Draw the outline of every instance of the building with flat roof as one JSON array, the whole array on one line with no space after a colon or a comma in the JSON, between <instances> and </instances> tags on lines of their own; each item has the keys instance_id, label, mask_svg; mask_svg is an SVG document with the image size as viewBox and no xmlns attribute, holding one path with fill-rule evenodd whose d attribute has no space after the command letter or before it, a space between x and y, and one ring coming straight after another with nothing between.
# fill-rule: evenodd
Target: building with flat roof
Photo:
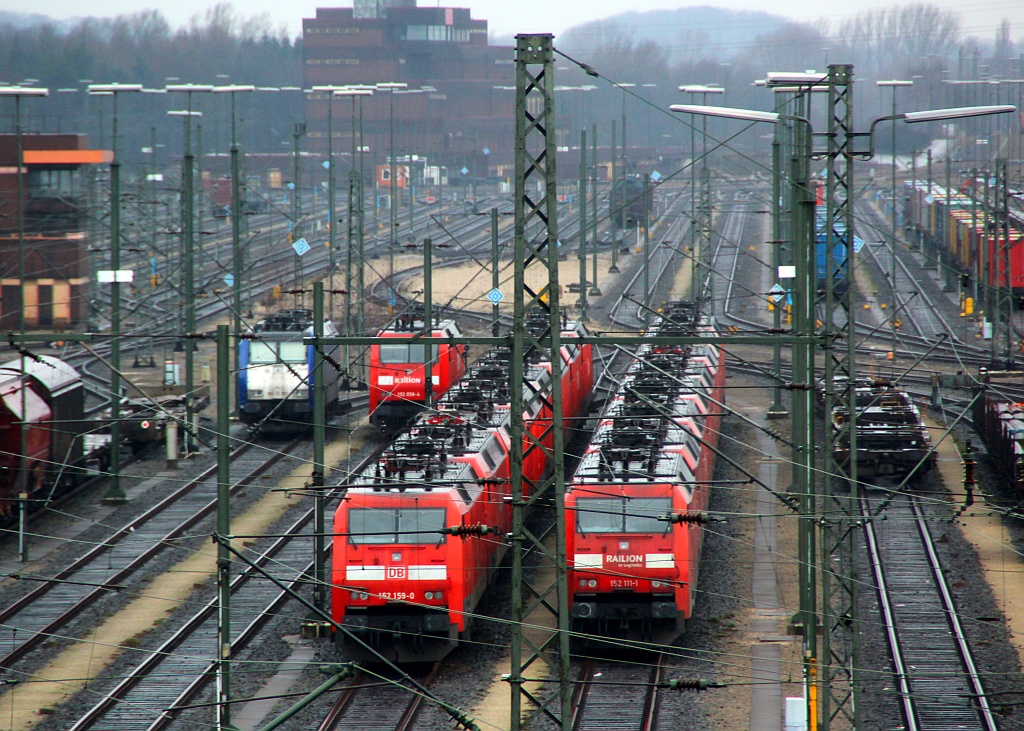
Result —
<instances>
[{"instance_id":1,"label":"building with flat roof","mask_svg":"<svg viewBox=\"0 0 1024 731\"><path fill-rule=\"evenodd\" d=\"M395 155L424 157L447 166L456 179L464 167L470 177L486 177L490 168L511 162L514 130L514 48L488 45L487 20L472 19L469 8L416 7L415 0L355 0L355 7L317 8L316 17L303 19L304 87L404 82L408 89L375 91L373 97L362 97L366 166L387 163L393 130ZM328 94L308 94L306 100L307 148L324 154L327 150ZM345 158L352 149L352 104L348 98L335 98L333 112L334 149L338 166L346 166Z\"/></svg>"},{"instance_id":2,"label":"building with flat roof","mask_svg":"<svg viewBox=\"0 0 1024 731\"><path fill-rule=\"evenodd\" d=\"M0 328L14 330L19 327L19 310L24 309L26 327L62 329L84 320L88 311L89 267L88 214L80 170L83 166L111 162L110 151L87 149L85 135L24 133L22 137L24 167L20 171L22 178L23 243L24 263L19 260L17 143L15 134L0 134ZM24 266L25 283L22 289L19 275Z\"/></svg>"}]
</instances>

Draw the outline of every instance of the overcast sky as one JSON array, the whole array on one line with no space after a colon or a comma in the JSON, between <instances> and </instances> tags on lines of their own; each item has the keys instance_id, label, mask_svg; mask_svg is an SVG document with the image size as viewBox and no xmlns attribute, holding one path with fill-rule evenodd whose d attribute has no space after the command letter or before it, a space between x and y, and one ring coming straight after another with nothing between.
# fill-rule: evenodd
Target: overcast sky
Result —
<instances>
[{"instance_id":1,"label":"overcast sky","mask_svg":"<svg viewBox=\"0 0 1024 731\"><path fill-rule=\"evenodd\" d=\"M631 10L639 11L695 5L715 5L726 8L760 10L800 20L811 20L826 16L839 19L881 6L893 4L892 0L818 0L812 2L789 0L722 0L686 2L675 0L475 0L469 2L446 0L419 0L420 6L445 5L471 8L474 17L488 20L491 32L510 35L519 32L552 32L556 34L574 25ZM180 25L196 14L203 13L213 2L204 0L76 0L0 0L0 9L21 12L36 12L59 18L92 15L113 15L153 8L160 10L174 26ZM1012 23L1012 38L1024 38L1024 0L931 0L931 4L961 14L965 33L990 38L1003 17ZM336 4L311 0L247 0L233 4L240 15L267 13L275 25L285 25L293 36L301 31L301 18L314 16L316 7L329 7ZM919 0L896 0L901 4L915 4ZM351 2L338 2L339 7Z\"/></svg>"}]
</instances>

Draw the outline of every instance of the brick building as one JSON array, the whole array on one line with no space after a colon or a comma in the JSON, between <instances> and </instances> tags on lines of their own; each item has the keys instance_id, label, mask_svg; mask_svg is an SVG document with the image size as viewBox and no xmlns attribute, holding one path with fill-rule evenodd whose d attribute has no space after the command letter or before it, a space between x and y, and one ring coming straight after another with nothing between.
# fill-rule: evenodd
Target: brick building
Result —
<instances>
[{"instance_id":1,"label":"brick building","mask_svg":"<svg viewBox=\"0 0 1024 731\"><path fill-rule=\"evenodd\" d=\"M26 327L62 329L71 326L86 318L89 281L87 221L84 194L79 172L82 166L110 162L110 152L86 149L86 137L72 134L26 134L21 137L25 167L21 171L23 186L23 240L25 283L23 304L19 277L18 188L17 142L15 134L0 134L0 328L15 330L19 327L19 310L23 305Z\"/></svg>"},{"instance_id":2,"label":"brick building","mask_svg":"<svg viewBox=\"0 0 1024 731\"><path fill-rule=\"evenodd\" d=\"M456 172L464 167L474 176L483 177L500 165L510 163L512 155L514 96L514 48L488 45L487 20L472 20L469 8L416 7L415 0L355 0L355 7L317 9L316 17L303 20L304 88L323 85L374 84L384 82L405 82L409 89L393 92L378 90L373 97L363 97L363 124L365 144L378 163L385 162L390 150L391 105L393 101L395 153L438 160ZM327 150L328 95L311 93L306 100L307 148L321 153ZM343 157L351 150L351 101L346 98L335 98L333 113L334 148L339 167L346 164Z\"/></svg>"}]
</instances>

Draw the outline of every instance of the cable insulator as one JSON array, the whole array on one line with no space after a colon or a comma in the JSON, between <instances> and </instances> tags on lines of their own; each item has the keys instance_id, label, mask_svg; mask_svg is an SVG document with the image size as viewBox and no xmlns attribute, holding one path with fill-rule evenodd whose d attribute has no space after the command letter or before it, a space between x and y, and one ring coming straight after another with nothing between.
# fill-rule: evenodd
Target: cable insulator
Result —
<instances>
[{"instance_id":1,"label":"cable insulator","mask_svg":"<svg viewBox=\"0 0 1024 731\"><path fill-rule=\"evenodd\" d=\"M670 513L658 517L659 520L675 524L706 524L713 521L709 513L705 511L688 511L681 513Z\"/></svg>"},{"instance_id":2,"label":"cable insulator","mask_svg":"<svg viewBox=\"0 0 1024 731\"><path fill-rule=\"evenodd\" d=\"M460 537L479 536L484 536L494 531L493 527L481 524L473 525L462 525L449 528L445 528L441 530L442 534Z\"/></svg>"},{"instance_id":3,"label":"cable insulator","mask_svg":"<svg viewBox=\"0 0 1024 731\"><path fill-rule=\"evenodd\" d=\"M726 684L714 682L704 679L671 679L660 685L672 690L686 690L703 691L712 688L724 688Z\"/></svg>"}]
</instances>

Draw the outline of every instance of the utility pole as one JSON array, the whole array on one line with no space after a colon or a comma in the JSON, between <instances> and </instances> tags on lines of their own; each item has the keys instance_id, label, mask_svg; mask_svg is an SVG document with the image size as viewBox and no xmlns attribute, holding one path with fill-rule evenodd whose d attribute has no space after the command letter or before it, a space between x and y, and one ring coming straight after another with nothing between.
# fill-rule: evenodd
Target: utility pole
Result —
<instances>
[{"instance_id":1,"label":"utility pole","mask_svg":"<svg viewBox=\"0 0 1024 731\"><path fill-rule=\"evenodd\" d=\"M591 133L592 139L591 143L592 147L591 161L592 165L591 174L591 193L592 197L591 204L591 235L590 240L592 244L592 287L589 294L596 297L603 295L598 286L598 200L598 174L597 170L598 158L597 124L592 122Z\"/></svg>"},{"instance_id":2,"label":"utility pole","mask_svg":"<svg viewBox=\"0 0 1024 731\"><path fill-rule=\"evenodd\" d=\"M856 363L856 310L854 305L855 259L853 255L855 233L853 161L858 153L854 144L857 134L853 129L853 66L832 64L828 71L828 113L825 232L826 236L825 331L825 415L843 408L850 418L836 430L826 429L824 488L819 510L828 519L821 521L820 567L822 604L821 653L810 666L810 682L821 681L820 716L824 731L832 727L833 718L859 729L859 672L860 668L858 579L856 525L860 519L857 494ZM837 241L846 243L846 285L841 293L834 290L834 273L843 265L834 258ZM848 458L842 461L834 458L838 443L848 444ZM808 256L814 259L813 245Z\"/></svg>"},{"instance_id":3,"label":"utility pole","mask_svg":"<svg viewBox=\"0 0 1024 731\"><path fill-rule=\"evenodd\" d=\"M433 359L436 348L433 344L432 283L432 239L428 236L424 241L424 372L424 396L425 410L429 413L433 407Z\"/></svg>"},{"instance_id":4,"label":"utility pole","mask_svg":"<svg viewBox=\"0 0 1024 731\"><path fill-rule=\"evenodd\" d=\"M500 267L499 252L498 229L498 208L492 207L490 212L491 224L491 257L492 291L498 291L500 284ZM492 302L492 336L498 337L500 330L500 319L499 304L496 302Z\"/></svg>"},{"instance_id":5,"label":"utility pole","mask_svg":"<svg viewBox=\"0 0 1024 731\"><path fill-rule=\"evenodd\" d=\"M293 190L292 208L293 212L292 221L292 243L302 240L303 222L302 200L300 182L300 140L306 133L306 124L302 122L294 122L293 127L294 153ZM296 289L300 288L304 276L302 261L302 256L296 253L295 262L295 274L294 278Z\"/></svg>"},{"instance_id":6,"label":"utility pole","mask_svg":"<svg viewBox=\"0 0 1024 731\"><path fill-rule=\"evenodd\" d=\"M771 150L772 160L772 199L771 247L772 255L772 283L778 283L779 268L782 262L781 209L780 203L782 183L781 135L783 130L782 125L774 125ZM773 346L773 373L775 377L775 384L773 390L773 402L767 413L769 418L783 418L789 414L782 403L781 388L781 346L776 342ZM780 332L782 311L788 300L784 292L773 302L773 332Z\"/></svg>"},{"instance_id":7,"label":"utility pole","mask_svg":"<svg viewBox=\"0 0 1024 731\"><path fill-rule=\"evenodd\" d=\"M324 488L326 471L325 454L326 404L326 377L325 359L321 345L316 345L313 378L313 434L314 438L312 484L314 499L314 604L318 610L327 611L327 583L325 535L326 531ZM313 286L313 324L314 336L318 340L324 336L324 294L322 281L314 281Z\"/></svg>"},{"instance_id":8,"label":"utility pole","mask_svg":"<svg viewBox=\"0 0 1024 731\"><path fill-rule=\"evenodd\" d=\"M223 540L231 534L230 511L230 495L231 481L229 432L230 426L231 384L229 368L231 363L229 325L217 325L217 533ZM231 555L224 540L217 542L217 565L218 605L216 685L217 689L217 729L223 731L232 730L231 721ZM190 340L187 347L192 345Z\"/></svg>"},{"instance_id":9,"label":"utility pole","mask_svg":"<svg viewBox=\"0 0 1024 731\"><path fill-rule=\"evenodd\" d=\"M650 250L650 204L652 192L650 188L650 176L646 173L643 180L644 210L643 251L643 288L644 320L645 324L650 320L651 306L651 296L649 278Z\"/></svg>"},{"instance_id":10,"label":"utility pole","mask_svg":"<svg viewBox=\"0 0 1024 731\"><path fill-rule=\"evenodd\" d=\"M26 174L24 162L23 133L21 122L21 96L48 96L48 89L9 87L0 91L0 95L13 95L15 104L17 207L19 314L19 328L22 338L26 332L25 302L26 283L24 227L24 178ZM27 563L29 559L28 545L29 481L29 446L27 414L28 385L26 357L23 351L20 355L20 399L21 417L19 425L20 441L19 472L16 488L19 502L19 554L21 562Z\"/></svg>"},{"instance_id":11,"label":"utility pole","mask_svg":"<svg viewBox=\"0 0 1024 731\"><path fill-rule=\"evenodd\" d=\"M587 166L586 155L587 151L586 128L581 131L579 176L577 192L579 216L578 233L579 287L579 300L581 319L586 321L588 317L587 288Z\"/></svg>"},{"instance_id":12,"label":"utility pole","mask_svg":"<svg viewBox=\"0 0 1024 731\"><path fill-rule=\"evenodd\" d=\"M608 273L619 273L620 269L617 264L619 243L618 238L616 216L618 214L616 197L617 159L617 144L616 121L611 120L611 154L610 165L611 183L609 197L609 226L612 233L612 261Z\"/></svg>"},{"instance_id":13,"label":"utility pole","mask_svg":"<svg viewBox=\"0 0 1024 731\"><path fill-rule=\"evenodd\" d=\"M121 337L120 286L122 281L130 282L129 273L120 271L120 164L117 154L118 121L117 102L119 93L141 92L142 85L121 84L89 85L88 90L91 95L110 95L113 101L112 156L110 168L111 202L111 271L107 278L111 286L111 339L110 362L111 369L110 396L110 479L109 490L103 501L109 504L118 504L126 502L126 496L120 482L120 437L121 376L120 341Z\"/></svg>"},{"instance_id":14,"label":"utility pole","mask_svg":"<svg viewBox=\"0 0 1024 731\"><path fill-rule=\"evenodd\" d=\"M995 218L994 234L996 241L995 252L996 261L993 267L994 289L992 356L993 365L997 365L997 340L1004 335L1003 363L999 366L1009 368L1012 362L1013 320L1012 276L1009 240L1009 187L1007 161L1004 157L996 160L996 189L994 198Z\"/></svg>"},{"instance_id":15,"label":"utility pole","mask_svg":"<svg viewBox=\"0 0 1024 731\"><path fill-rule=\"evenodd\" d=\"M212 92L213 85L182 84L167 86L168 92L185 92L187 96L187 109L169 111L167 115L184 118L184 151L182 177L182 204L184 261L183 266L183 292L185 321L183 338L186 357L186 421L184 443L186 456L196 447L196 442L198 419L195 410L194 376L195 346L193 338L196 329L195 314L195 295L194 252L195 243L194 210L194 158L191 141L192 117L202 117L202 112L192 110L192 93Z\"/></svg>"},{"instance_id":16,"label":"utility pole","mask_svg":"<svg viewBox=\"0 0 1024 731\"><path fill-rule=\"evenodd\" d=\"M241 244L241 228L243 216L241 197L241 185L240 154L236 131L236 93L255 92L255 85L229 85L214 88L215 93L230 93L231 121L231 142L230 155L231 177L231 207L230 211L232 234L232 314L233 332L236 342L242 333L242 302L244 263L244 250ZM234 347L233 369L237 379L239 372L239 349Z\"/></svg>"},{"instance_id":17,"label":"utility pole","mask_svg":"<svg viewBox=\"0 0 1024 731\"><path fill-rule=\"evenodd\" d=\"M512 547L512 581L511 672L507 678L512 690L511 731L520 731L524 698L529 703L539 701L538 712L566 731L572 727L567 579L564 450L561 381L561 313L558 281L556 159L555 148L553 35L547 34L519 34L516 39L515 177L514 296L511 369L511 414L522 414L532 409L533 399L524 397L525 355L538 352L551 363L551 423L548 431L537 439L524 430L521 418L510 421L513 524L510 536ZM524 439L529 441L529 449L549 452L553 474L528 495L524 494L523 473ZM525 527L527 508L538 501L550 502L555 512L554 550ZM558 690L542 702L524 686L528 669L534 672L547 665ZM526 624L548 624L529 615L531 611L551 610L553 631L545 641L535 644L523 634ZM524 578L525 558L530 555L540 555L553 570L553 578L546 584ZM526 326L532 312L542 313L547 325L541 334L533 334ZM535 291L526 283L535 279L527 270L541 273L539 291ZM527 235L527 226L538 224L540 232ZM540 183L543 196L533 193Z\"/></svg>"}]
</instances>

